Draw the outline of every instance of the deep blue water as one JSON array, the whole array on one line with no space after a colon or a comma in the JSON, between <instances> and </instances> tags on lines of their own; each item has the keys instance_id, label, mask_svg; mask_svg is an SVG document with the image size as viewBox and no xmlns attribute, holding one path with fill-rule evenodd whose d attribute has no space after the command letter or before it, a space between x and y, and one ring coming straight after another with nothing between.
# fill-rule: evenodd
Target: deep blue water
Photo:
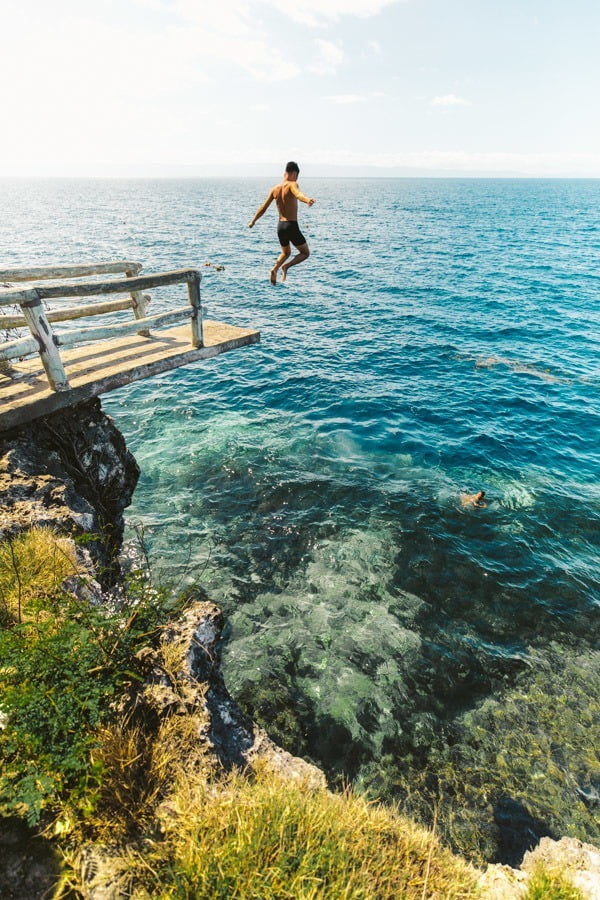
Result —
<instances>
[{"instance_id":1,"label":"deep blue water","mask_svg":"<svg viewBox=\"0 0 600 900\"><path fill-rule=\"evenodd\" d=\"M331 740L313 754L330 763L344 742L360 749L346 757L354 775L367 755L376 758L401 734L414 710L433 710L441 720L471 705L552 641L589 649L597 645L600 580L598 565L600 522L599 405L600 181L570 180L314 179L300 184L318 203L299 212L313 255L282 284L272 288L267 277L277 251L273 210L248 231L246 224L266 194L269 180L1 181L0 257L3 265L120 257L142 260L147 271L211 263L226 266L223 272L203 266L203 298L208 317L260 328L261 344L113 392L103 399L143 470L128 520L143 523L156 573L185 583L198 577L230 619L224 669L231 690L244 696L293 674L294 690L316 721L331 723ZM486 509L464 508L459 495L484 488L490 501ZM173 288L156 293L152 310L181 303Z\"/></svg>"}]
</instances>

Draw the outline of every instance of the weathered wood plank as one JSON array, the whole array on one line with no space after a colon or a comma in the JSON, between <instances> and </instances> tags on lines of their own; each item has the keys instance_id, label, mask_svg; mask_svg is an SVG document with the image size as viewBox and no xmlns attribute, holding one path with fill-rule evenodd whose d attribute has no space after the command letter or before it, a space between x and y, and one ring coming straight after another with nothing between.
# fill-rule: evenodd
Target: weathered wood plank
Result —
<instances>
[{"instance_id":1,"label":"weathered wood plank","mask_svg":"<svg viewBox=\"0 0 600 900\"><path fill-rule=\"evenodd\" d=\"M133 382L260 341L260 333L252 329L245 329L212 321L204 321L204 347L191 348L189 325L168 329L146 339L135 334L99 345L79 347L64 352L63 359L68 372L71 391L55 393L50 390L37 357L18 364L15 377L0 374L0 431L4 431L81 401Z\"/></svg>"},{"instance_id":2,"label":"weathered wood plank","mask_svg":"<svg viewBox=\"0 0 600 900\"><path fill-rule=\"evenodd\" d=\"M27 288L25 289L14 289L4 290L0 289L0 306L16 305L38 299L38 291L34 288Z\"/></svg>"},{"instance_id":3,"label":"weathered wood plank","mask_svg":"<svg viewBox=\"0 0 600 900\"><path fill-rule=\"evenodd\" d=\"M37 341L32 337L27 337L8 342L4 342L0 344L0 360L6 360L15 359L26 356L32 353L37 353L39 349ZM23 320L26 326L26 320Z\"/></svg>"},{"instance_id":4,"label":"weathered wood plank","mask_svg":"<svg viewBox=\"0 0 600 900\"><path fill-rule=\"evenodd\" d=\"M53 333L40 300L36 299L21 305L23 314L32 334L38 345L38 351L51 388L55 391L67 391L69 387L68 379L55 342Z\"/></svg>"},{"instance_id":5,"label":"weathered wood plank","mask_svg":"<svg viewBox=\"0 0 600 900\"><path fill-rule=\"evenodd\" d=\"M131 293L146 290L150 288L188 282L201 274L195 269L182 269L167 272L120 279L112 279L104 281L64 281L58 284L46 285L39 285L34 288L0 290L0 305L13 305L37 298L44 300L50 300L64 297L83 296L91 296L115 293Z\"/></svg>"},{"instance_id":6,"label":"weathered wood plank","mask_svg":"<svg viewBox=\"0 0 600 900\"><path fill-rule=\"evenodd\" d=\"M192 317L193 311L188 306L163 313L126 323L119 323L87 329L77 329L55 334L55 343L60 347L68 348L82 342L101 341L120 336L138 332L142 324L146 330L152 327L156 328L184 320Z\"/></svg>"},{"instance_id":7,"label":"weathered wood plank","mask_svg":"<svg viewBox=\"0 0 600 900\"><path fill-rule=\"evenodd\" d=\"M201 306L200 284L201 278L200 273L196 273L196 277L192 279L188 282L188 295L190 303L192 307L192 318L191 322L192 332L192 345L197 348L203 345Z\"/></svg>"},{"instance_id":8,"label":"weathered wood plank","mask_svg":"<svg viewBox=\"0 0 600 900\"><path fill-rule=\"evenodd\" d=\"M36 289L41 300L75 295L82 296L90 296L103 294L141 291L156 287L165 286L181 283L186 283L200 274L197 269L182 269L161 273L137 276L131 278L115 279L104 281L78 282L65 282L61 284L45 286L40 284Z\"/></svg>"},{"instance_id":9,"label":"weathered wood plank","mask_svg":"<svg viewBox=\"0 0 600 900\"><path fill-rule=\"evenodd\" d=\"M109 313L132 308L133 302L130 297L126 299L89 304L79 307L71 307L60 310L47 311L46 315L49 322L59 322ZM14 316L0 315L0 330L8 330L26 326L26 319L22 316Z\"/></svg>"},{"instance_id":10,"label":"weathered wood plank","mask_svg":"<svg viewBox=\"0 0 600 900\"><path fill-rule=\"evenodd\" d=\"M35 267L0 269L0 281L16 282L40 280L51 278L68 278L83 277L92 275L130 273L135 276L142 270L142 264L131 261L114 261L110 262L88 263L69 265L62 265Z\"/></svg>"}]
</instances>

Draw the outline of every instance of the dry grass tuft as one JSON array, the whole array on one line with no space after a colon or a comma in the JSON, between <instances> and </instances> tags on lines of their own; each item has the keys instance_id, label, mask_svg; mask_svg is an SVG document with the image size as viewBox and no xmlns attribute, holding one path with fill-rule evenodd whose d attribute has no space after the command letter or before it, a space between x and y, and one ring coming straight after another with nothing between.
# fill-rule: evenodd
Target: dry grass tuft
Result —
<instances>
[{"instance_id":1,"label":"dry grass tuft","mask_svg":"<svg viewBox=\"0 0 600 900\"><path fill-rule=\"evenodd\" d=\"M444 848L433 834L381 805L369 803L349 792L335 795L323 790L309 793L304 786L262 773L253 779L236 772L217 783L200 773L177 780L167 802L169 816L162 819L162 840L144 841L142 847L132 845L113 861L128 881L127 896L241 900L252 898L277 898L281 900L315 900L320 897L347 900L450 898L474 897L477 871Z\"/></svg>"},{"instance_id":2,"label":"dry grass tuft","mask_svg":"<svg viewBox=\"0 0 600 900\"><path fill-rule=\"evenodd\" d=\"M71 539L59 537L47 528L36 527L0 543L0 624L18 623L38 619L42 613L42 608L48 597L57 592L65 578L83 570L76 558L75 548Z\"/></svg>"},{"instance_id":3,"label":"dry grass tuft","mask_svg":"<svg viewBox=\"0 0 600 900\"><path fill-rule=\"evenodd\" d=\"M155 666L167 676L167 668L172 671L163 684L146 685L127 715L105 727L99 734L99 744L93 755L93 762L102 772L100 799L94 817L88 820L86 830L102 841L124 840L129 837L162 828L161 821L170 818L177 804L176 794L187 795L189 780L200 779L204 782L214 774L214 763L208 753L203 737L207 724L207 714L197 705L188 711L185 702L189 686L184 679L177 681L171 673L181 669L182 657L177 655L171 646L164 644L156 655ZM196 685L197 696L202 694L202 686Z\"/></svg>"}]
</instances>

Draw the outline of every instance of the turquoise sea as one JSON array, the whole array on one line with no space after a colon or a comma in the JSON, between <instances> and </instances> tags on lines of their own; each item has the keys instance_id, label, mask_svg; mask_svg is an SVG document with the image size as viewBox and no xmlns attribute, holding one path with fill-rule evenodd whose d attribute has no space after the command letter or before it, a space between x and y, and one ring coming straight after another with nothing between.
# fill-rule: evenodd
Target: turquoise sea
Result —
<instances>
[{"instance_id":1,"label":"turquoise sea","mask_svg":"<svg viewBox=\"0 0 600 900\"><path fill-rule=\"evenodd\" d=\"M245 225L267 194L269 179L250 179L0 181L0 256L3 265L116 258L140 259L147 270L202 266L205 316L261 329L261 344L124 388L103 398L103 406L123 432L143 471L127 521L142 524L156 577L183 585L198 579L228 617L223 666L229 688L285 745L322 764L333 778L349 778L378 794L406 799L405 777L452 758L460 768L468 746L471 767L507 773L487 814L497 830L510 803L542 828L594 837L600 771L597 750L590 744L598 726L600 473L599 324L600 180L300 179L301 188L318 202L299 216L313 255L280 285L270 286L267 275L278 250L272 208L251 231ZM569 709L578 711L574 728L593 710L593 720L577 738L555 734ZM519 731L532 769L519 780L516 750L501 749ZM175 288L156 293L151 311L182 303ZM487 491L487 508L462 507L461 492ZM530 782L537 770L544 802ZM548 757L535 758L538 737ZM542 706L548 719L531 720Z\"/></svg>"}]
</instances>

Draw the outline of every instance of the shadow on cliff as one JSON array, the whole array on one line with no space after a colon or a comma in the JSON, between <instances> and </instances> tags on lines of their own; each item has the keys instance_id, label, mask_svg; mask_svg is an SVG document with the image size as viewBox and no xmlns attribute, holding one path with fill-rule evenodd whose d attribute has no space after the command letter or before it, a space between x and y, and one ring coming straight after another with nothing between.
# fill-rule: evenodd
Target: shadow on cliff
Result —
<instances>
[{"instance_id":1,"label":"shadow on cliff","mask_svg":"<svg viewBox=\"0 0 600 900\"><path fill-rule=\"evenodd\" d=\"M0 896L5 900L44 900L52 895L53 888L60 876L60 866L58 856L51 842L29 830L22 820L14 818L0 819Z\"/></svg>"}]
</instances>

